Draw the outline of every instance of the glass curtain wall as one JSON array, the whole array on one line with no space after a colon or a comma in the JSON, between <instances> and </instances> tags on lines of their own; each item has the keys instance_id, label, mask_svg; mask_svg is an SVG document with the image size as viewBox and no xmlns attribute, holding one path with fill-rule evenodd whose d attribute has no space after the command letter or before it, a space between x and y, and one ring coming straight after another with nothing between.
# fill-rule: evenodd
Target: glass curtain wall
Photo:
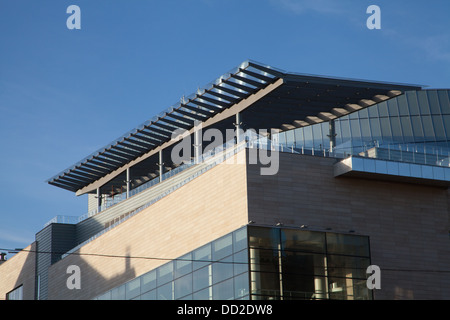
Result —
<instances>
[{"instance_id":1,"label":"glass curtain wall","mask_svg":"<svg viewBox=\"0 0 450 320\"><path fill-rule=\"evenodd\" d=\"M366 284L367 277L366 270L370 263L369 238L365 236L301 230L297 229L273 228L249 227L249 249L251 282L250 289L252 299L270 300L277 299L291 300L308 299L337 299L342 300L371 299L372 295Z\"/></svg>"},{"instance_id":2,"label":"glass curtain wall","mask_svg":"<svg viewBox=\"0 0 450 320\"><path fill-rule=\"evenodd\" d=\"M366 286L367 276L365 272L370 263L369 240L366 236L333 233L287 228L248 226L239 229L159 267L95 298L99 300L179 300L192 299L196 300L291 299L372 299L371 294Z\"/></svg>"},{"instance_id":3,"label":"glass curtain wall","mask_svg":"<svg viewBox=\"0 0 450 320\"><path fill-rule=\"evenodd\" d=\"M450 130L450 90L424 90L420 91L408 91L401 95L338 118L334 120L334 152L344 154L351 154L355 155L373 148L377 148L378 152L391 153L390 156L395 155L395 152L406 152L429 155L443 155L449 158L450 152L449 144ZM324 122L317 124L278 133L279 144L299 150L303 148L307 150L313 149L319 154L330 150L330 122ZM413 159L423 163L427 159Z\"/></svg>"}]
</instances>

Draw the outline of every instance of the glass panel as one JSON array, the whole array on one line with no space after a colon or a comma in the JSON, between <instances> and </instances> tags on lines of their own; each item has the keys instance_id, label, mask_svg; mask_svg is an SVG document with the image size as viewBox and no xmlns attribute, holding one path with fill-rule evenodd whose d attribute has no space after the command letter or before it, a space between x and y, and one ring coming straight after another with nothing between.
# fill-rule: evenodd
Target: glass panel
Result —
<instances>
[{"instance_id":1,"label":"glass panel","mask_svg":"<svg viewBox=\"0 0 450 320\"><path fill-rule=\"evenodd\" d=\"M397 101L396 99L393 99L386 101L388 105L388 111L390 116L398 116L399 114L398 108Z\"/></svg>"},{"instance_id":2,"label":"glass panel","mask_svg":"<svg viewBox=\"0 0 450 320\"><path fill-rule=\"evenodd\" d=\"M431 118L431 116L425 115L427 116L422 116L423 127L424 131L424 138L428 141L432 141L436 140L432 121Z\"/></svg>"},{"instance_id":3,"label":"glass panel","mask_svg":"<svg viewBox=\"0 0 450 320\"><path fill-rule=\"evenodd\" d=\"M193 263L193 270L195 270L203 267L211 263L212 259L211 252L211 245L210 243L208 244L203 246L193 251L193 258L194 262Z\"/></svg>"},{"instance_id":4,"label":"glass panel","mask_svg":"<svg viewBox=\"0 0 450 320\"><path fill-rule=\"evenodd\" d=\"M297 129L295 129L294 132L295 136L295 140L296 146L303 146L304 144L303 133L303 129L301 128Z\"/></svg>"},{"instance_id":5,"label":"glass panel","mask_svg":"<svg viewBox=\"0 0 450 320\"><path fill-rule=\"evenodd\" d=\"M248 263L248 251L245 249L233 255L233 259L234 265L233 263L234 271L234 275L237 275L244 272L248 271L249 264Z\"/></svg>"},{"instance_id":6,"label":"glass panel","mask_svg":"<svg viewBox=\"0 0 450 320\"><path fill-rule=\"evenodd\" d=\"M380 123L383 140L392 141L392 135L390 127L390 123L389 118L380 118Z\"/></svg>"},{"instance_id":7,"label":"glass panel","mask_svg":"<svg viewBox=\"0 0 450 320\"><path fill-rule=\"evenodd\" d=\"M152 290L141 295L140 298L142 300L156 300L156 292L157 290L155 289L153 290Z\"/></svg>"},{"instance_id":8,"label":"glass panel","mask_svg":"<svg viewBox=\"0 0 450 320\"><path fill-rule=\"evenodd\" d=\"M267 248L271 248L278 249L279 242L280 236L280 229L276 228L249 227L249 247Z\"/></svg>"},{"instance_id":9,"label":"glass panel","mask_svg":"<svg viewBox=\"0 0 450 320\"><path fill-rule=\"evenodd\" d=\"M250 248L250 269L253 271L275 272L279 271L278 261L279 263L278 251L271 249L256 249Z\"/></svg>"},{"instance_id":10,"label":"glass panel","mask_svg":"<svg viewBox=\"0 0 450 320\"><path fill-rule=\"evenodd\" d=\"M114 300L124 300L126 299L125 292L125 285L122 285L118 287L111 290L111 299Z\"/></svg>"},{"instance_id":11,"label":"glass panel","mask_svg":"<svg viewBox=\"0 0 450 320\"><path fill-rule=\"evenodd\" d=\"M412 129L410 117L400 117L401 127L402 125L403 136L403 140L406 142L413 142L415 141Z\"/></svg>"},{"instance_id":12,"label":"glass panel","mask_svg":"<svg viewBox=\"0 0 450 320\"><path fill-rule=\"evenodd\" d=\"M362 256L369 257L369 244L368 237L352 235L331 233L326 233L327 247L327 253L342 254L349 255Z\"/></svg>"},{"instance_id":13,"label":"glass panel","mask_svg":"<svg viewBox=\"0 0 450 320\"><path fill-rule=\"evenodd\" d=\"M311 126L313 131L314 149L321 149L323 148L322 133L320 124L316 124Z\"/></svg>"},{"instance_id":14,"label":"glass panel","mask_svg":"<svg viewBox=\"0 0 450 320\"><path fill-rule=\"evenodd\" d=\"M218 260L222 259L222 258L230 255L233 253L232 238L232 234L229 234L217 240L212 243L212 252L213 260Z\"/></svg>"},{"instance_id":15,"label":"glass panel","mask_svg":"<svg viewBox=\"0 0 450 320\"><path fill-rule=\"evenodd\" d=\"M410 91L406 92L406 95L409 107L410 115L420 115L420 113L417 99L416 92L414 91Z\"/></svg>"},{"instance_id":16,"label":"glass panel","mask_svg":"<svg viewBox=\"0 0 450 320\"><path fill-rule=\"evenodd\" d=\"M419 105L420 113L423 115L429 115L430 113L430 108L428 104L428 98L426 92L423 92L420 91L416 92Z\"/></svg>"},{"instance_id":17,"label":"glass panel","mask_svg":"<svg viewBox=\"0 0 450 320\"><path fill-rule=\"evenodd\" d=\"M367 268L370 264L369 258L355 257L344 256L336 255L328 255L327 264L327 269L329 277L349 277L354 278L367 279L367 276L366 272Z\"/></svg>"},{"instance_id":18,"label":"glass panel","mask_svg":"<svg viewBox=\"0 0 450 320\"><path fill-rule=\"evenodd\" d=\"M367 108L365 109L368 110L369 116L371 118L377 118L379 117L378 108L378 104L375 105Z\"/></svg>"},{"instance_id":19,"label":"glass panel","mask_svg":"<svg viewBox=\"0 0 450 320\"><path fill-rule=\"evenodd\" d=\"M179 277L191 272L192 272L192 254L188 253L175 261L175 277Z\"/></svg>"},{"instance_id":20,"label":"glass panel","mask_svg":"<svg viewBox=\"0 0 450 320\"><path fill-rule=\"evenodd\" d=\"M236 299L240 298L249 294L249 275L248 273L244 273L240 275L235 277L234 278L234 296Z\"/></svg>"},{"instance_id":21,"label":"glass panel","mask_svg":"<svg viewBox=\"0 0 450 320\"><path fill-rule=\"evenodd\" d=\"M305 148L311 149L313 146L312 125L304 128L304 134L305 144Z\"/></svg>"},{"instance_id":22,"label":"glass panel","mask_svg":"<svg viewBox=\"0 0 450 320\"><path fill-rule=\"evenodd\" d=\"M171 282L169 282L169 283L157 288L156 299L159 300L173 300L173 292L172 287L173 283Z\"/></svg>"},{"instance_id":23,"label":"glass panel","mask_svg":"<svg viewBox=\"0 0 450 320\"><path fill-rule=\"evenodd\" d=\"M233 284L234 280L230 279L213 286L213 299L216 300L227 300L234 299L234 288Z\"/></svg>"},{"instance_id":24,"label":"glass panel","mask_svg":"<svg viewBox=\"0 0 450 320\"><path fill-rule=\"evenodd\" d=\"M265 296L265 298L260 297L260 299L279 299L280 295L280 278L278 273L251 272L251 293L256 295Z\"/></svg>"},{"instance_id":25,"label":"glass panel","mask_svg":"<svg viewBox=\"0 0 450 320\"><path fill-rule=\"evenodd\" d=\"M342 135L341 130L341 121L339 120L335 120L335 126L336 142L336 146L337 146L343 143Z\"/></svg>"},{"instance_id":26,"label":"glass panel","mask_svg":"<svg viewBox=\"0 0 450 320\"><path fill-rule=\"evenodd\" d=\"M288 146L290 146L294 144L294 130L290 130L285 132L286 136L286 140L285 144Z\"/></svg>"},{"instance_id":27,"label":"glass panel","mask_svg":"<svg viewBox=\"0 0 450 320\"><path fill-rule=\"evenodd\" d=\"M386 102L382 102L378 104L378 109L380 118L381 117L388 117L389 113L388 114L387 104Z\"/></svg>"},{"instance_id":28,"label":"glass panel","mask_svg":"<svg viewBox=\"0 0 450 320\"><path fill-rule=\"evenodd\" d=\"M289 274L320 275L325 276L325 254L318 254L299 252L294 252L284 251L283 254L282 263L283 281L285 274Z\"/></svg>"},{"instance_id":29,"label":"glass panel","mask_svg":"<svg viewBox=\"0 0 450 320\"><path fill-rule=\"evenodd\" d=\"M439 100L438 95L436 90L432 90L428 91L424 91L423 94L426 94L428 98L429 105L431 113L434 114L438 115L442 113L443 114L445 113L450 114L450 110L447 110L447 112L444 112L444 111L441 107Z\"/></svg>"},{"instance_id":30,"label":"glass panel","mask_svg":"<svg viewBox=\"0 0 450 320\"><path fill-rule=\"evenodd\" d=\"M212 269L211 265L210 265L193 272L193 290L196 291L207 287L211 285L212 285Z\"/></svg>"},{"instance_id":31,"label":"glass panel","mask_svg":"<svg viewBox=\"0 0 450 320\"><path fill-rule=\"evenodd\" d=\"M442 116L444 123L444 127L446 132L446 136L449 137L450 137L450 115L444 115Z\"/></svg>"},{"instance_id":32,"label":"glass panel","mask_svg":"<svg viewBox=\"0 0 450 320\"><path fill-rule=\"evenodd\" d=\"M288 274L285 275L283 272L283 299L289 300L296 299L294 300L303 299L321 299L326 298L326 278L312 275Z\"/></svg>"},{"instance_id":33,"label":"glass panel","mask_svg":"<svg viewBox=\"0 0 450 320\"><path fill-rule=\"evenodd\" d=\"M398 107L400 116L409 116L409 111L408 104L406 98L406 97L404 94L394 99L397 99Z\"/></svg>"},{"instance_id":34,"label":"glass panel","mask_svg":"<svg viewBox=\"0 0 450 320\"><path fill-rule=\"evenodd\" d=\"M233 232L233 242L234 240L233 247L233 252L237 252L247 248L247 228L245 227Z\"/></svg>"},{"instance_id":35,"label":"glass panel","mask_svg":"<svg viewBox=\"0 0 450 320\"><path fill-rule=\"evenodd\" d=\"M443 140L447 140L447 138L445 134L445 130L443 124L442 117L433 115L432 118L433 124L434 130L435 128L436 140L438 141Z\"/></svg>"},{"instance_id":36,"label":"glass panel","mask_svg":"<svg viewBox=\"0 0 450 320\"><path fill-rule=\"evenodd\" d=\"M194 293L193 295L193 299L196 300L211 300L212 298L212 288L207 288L200 291Z\"/></svg>"},{"instance_id":37,"label":"glass panel","mask_svg":"<svg viewBox=\"0 0 450 320\"><path fill-rule=\"evenodd\" d=\"M174 299L178 299L192 293L193 286L192 285L193 276L192 273L191 273L179 278L174 281Z\"/></svg>"},{"instance_id":38,"label":"glass panel","mask_svg":"<svg viewBox=\"0 0 450 320\"><path fill-rule=\"evenodd\" d=\"M342 139L342 143L344 143L350 140L351 140L350 126L349 121L351 120L347 120L345 121L341 121L341 125Z\"/></svg>"},{"instance_id":39,"label":"glass panel","mask_svg":"<svg viewBox=\"0 0 450 320\"><path fill-rule=\"evenodd\" d=\"M378 141L382 141L381 129L380 122L378 118L373 118L371 119L370 120L370 125L372 133L372 136L373 140Z\"/></svg>"},{"instance_id":40,"label":"glass panel","mask_svg":"<svg viewBox=\"0 0 450 320\"><path fill-rule=\"evenodd\" d=\"M360 119L361 131L363 141L367 143L368 142L372 142L373 140L371 135L369 119L367 119L363 118L365 119Z\"/></svg>"},{"instance_id":41,"label":"glass panel","mask_svg":"<svg viewBox=\"0 0 450 320\"><path fill-rule=\"evenodd\" d=\"M213 263L212 266L213 284L224 280L233 276L233 268L232 257L228 257L216 263Z\"/></svg>"},{"instance_id":42,"label":"glass panel","mask_svg":"<svg viewBox=\"0 0 450 320\"><path fill-rule=\"evenodd\" d=\"M282 229L281 233L282 241L282 246L283 250L299 251L314 252L325 252L325 233L321 232L307 231L302 231L290 229Z\"/></svg>"},{"instance_id":43,"label":"glass panel","mask_svg":"<svg viewBox=\"0 0 450 320\"><path fill-rule=\"evenodd\" d=\"M439 99L440 104L442 113L445 114L450 114L450 91L448 90L438 90L437 92Z\"/></svg>"},{"instance_id":44,"label":"glass panel","mask_svg":"<svg viewBox=\"0 0 450 320\"><path fill-rule=\"evenodd\" d=\"M412 117L411 116L411 121L415 139L417 141L423 141L423 132L422 125L420 117L416 116Z\"/></svg>"},{"instance_id":45,"label":"glass panel","mask_svg":"<svg viewBox=\"0 0 450 320\"><path fill-rule=\"evenodd\" d=\"M167 263L157 269L157 282L158 286L159 286L169 281L173 280L173 262L168 262L170 263Z\"/></svg>"},{"instance_id":46,"label":"glass panel","mask_svg":"<svg viewBox=\"0 0 450 320\"><path fill-rule=\"evenodd\" d=\"M140 277L141 281L141 292L145 292L153 289L156 288L156 270L154 270Z\"/></svg>"},{"instance_id":47,"label":"glass panel","mask_svg":"<svg viewBox=\"0 0 450 320\"><path fill-rule=\"evenodd\" d=\"M132 299L139 295L140 293L140 283L141 279L139 278L137 278L131 281L126 284L126 289L125 296L126 294L126 299Z\"/></svg>"},{"instance_id":48,"label":"glass panel","mask_svg":"<svg viewBox=\"0 0 450 320\"><path fill-rule=\"evenodd\" d=\"M403 141L403 136L402 134L400 122L398 117L391 117L390 119L392 132L393 138L394 141L401 142Z\"/></svg>"}]
</instances>

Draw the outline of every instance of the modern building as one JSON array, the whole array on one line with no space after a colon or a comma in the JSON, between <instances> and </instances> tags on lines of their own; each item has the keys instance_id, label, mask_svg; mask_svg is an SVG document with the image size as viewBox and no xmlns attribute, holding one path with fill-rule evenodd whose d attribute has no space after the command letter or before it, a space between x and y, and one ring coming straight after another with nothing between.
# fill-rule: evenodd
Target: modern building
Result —
<instances>
[{"instance_id":1,"label":"modern building","mask_svg":"<svg viewBox=\"0 0 450 320\"><path fill-rule=\"evenodd\" d=\"M34 242L0 265L0 297L6 299L221 299L282 300L308 299L450 299L450 227L449 223L450 147L450 89L426 89L417 85L307 75L287 72L249 60L168 109L48 180L50 184L78 195L88 194L88 211L78 217L57 216L39 231ZM371 284L369 266L377 266L379 271Z\"/></svg>"}]
</instances>

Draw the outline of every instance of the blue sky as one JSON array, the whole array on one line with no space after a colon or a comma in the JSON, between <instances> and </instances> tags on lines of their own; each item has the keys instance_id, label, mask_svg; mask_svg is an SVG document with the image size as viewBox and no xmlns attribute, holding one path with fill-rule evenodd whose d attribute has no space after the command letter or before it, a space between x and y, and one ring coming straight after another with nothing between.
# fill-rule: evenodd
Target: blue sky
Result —
<instances>
[{"instance_id":1,"label":"blue sky","mask_svg":"<svg viewBox=\"0 0 450 320\"><path fill-rule=\"evenodd\" d=\"M250 59L289 71L312 74L427 85L433 88L450 88L450 2L446 0L421 1L347 0L95 0L0 0L0 203L0 248L19 248L28 245L45 223L56 215L81 215L87 211L87 198L46 184L45 180L70 166L178 101L246 60ZM367 7L373 3L381 8L381 30L370 30L366 27ZM81 8L81 30L70 30L66 27L67 7L74 4Z\"/></svg>"}]
</instances>

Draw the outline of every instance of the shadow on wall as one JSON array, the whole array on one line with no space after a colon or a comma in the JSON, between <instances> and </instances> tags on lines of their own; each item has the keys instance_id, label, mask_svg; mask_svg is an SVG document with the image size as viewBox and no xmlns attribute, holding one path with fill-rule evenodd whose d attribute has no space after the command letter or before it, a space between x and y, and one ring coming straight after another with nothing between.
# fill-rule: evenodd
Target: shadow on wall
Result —
<instances>
[{"instance_id":1,"label":"shadow on wall","mask_svg":"<svg viewBox=\"0 0 450 320\"><path fill-rule=\"evenodd\" d=\"M54 264L49 268L48 291L48 300L88 300L93 298L108 290L118 286L123 283L135 278L136 274L135 270L131 265L130 251L128 246L124 255L120 254L114 255L92 255L88 253L84 254L78 251L68 256ZM112 267L112 260L119 260L123 260L123 271L114 273L117 267Z\"/></svg>"}]
</instances>

